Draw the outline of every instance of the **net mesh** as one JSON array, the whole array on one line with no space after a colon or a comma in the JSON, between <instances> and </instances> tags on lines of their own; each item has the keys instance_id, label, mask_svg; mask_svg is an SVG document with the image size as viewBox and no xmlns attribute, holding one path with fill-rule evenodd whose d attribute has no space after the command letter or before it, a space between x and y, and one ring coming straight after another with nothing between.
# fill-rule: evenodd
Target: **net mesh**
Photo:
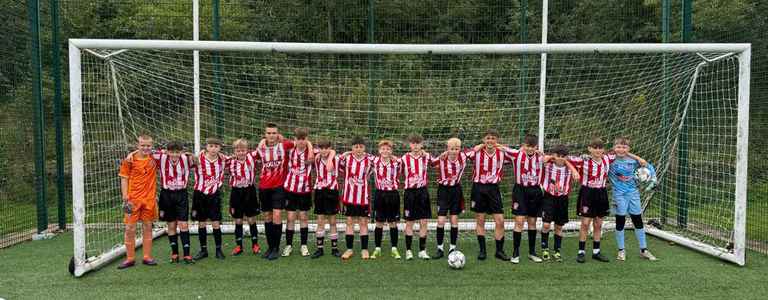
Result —
<instances>
[{"instance_id":1,"label":"net mesh","mask_svg":"<svg viewBox=\"0 0 768 300\"><path fill-rule=\"evenodd\" d=\"M539 55L363 55L226 52L201 52L200 77L201 138L220 136L227 144L240 137L258 142L266 122L277 122L288 137L295 126L311 128L310 139L330 138L338 151L347 151L346 141L355 134L367 137L370 153L380 137L397 140L396 153L405 153L407 146L402 140L410 133L423 134L427 151L437 154L443 151L446 138L459 136L467 147L479 143L487 128L499 129L503 142L516 147L524 134L538 132ZM586 153L586 143L593 137L601 137L610 143L617 136L628 136L632 141L632 151L657 166L660 186L643 194L646 215L665 229L708 244L725 246L732 240L735 180L738 61L734 55L700 67L704 59L697 53L655 54L593 54L556 54L548 56L545 125L545 149L561 143L570 146L572 154ZM150 133L160 145L173 140L185 142L190 152L194 143L193 56L191 51L132 50L101 59L108 51L92 50L83 52L82 67L87 255L98 255L122 242L119 180L117 176L120 161L132 147L137 134ZM511 178L502 183L505 207L509 205ZM703 57L715 58L722 53L705 53ZM469 174L465 174L464 184L469 187Z\"/></svg>"}]
</instances>

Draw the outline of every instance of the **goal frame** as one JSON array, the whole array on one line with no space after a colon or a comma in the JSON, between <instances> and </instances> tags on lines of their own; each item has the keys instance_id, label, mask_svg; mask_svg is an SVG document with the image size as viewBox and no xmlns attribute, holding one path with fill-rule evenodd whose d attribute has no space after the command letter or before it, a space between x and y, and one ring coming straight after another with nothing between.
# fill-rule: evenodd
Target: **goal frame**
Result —
<instances>
[{"instance_id":1,"label":"goal frame","mask_svg":"<svg viewBox=\"0 0 768 300\"><path fill-rule=\"evenodd\" d=\"M124 254L126 250L124 246L119 246L94 258L86 258L85 204L82 92L81 56L83 49L121 50L150 49L200 51L231 51L334 54L521 54L594 53L702 53L710 52L732 53L738 57L739 63L737 128L734 219L734 243L732 251L690 239L677 234L649 227L647 233L742 266L745 265L748 141L751 47L749 43L629 44L607 44L593 43L571 44L360 44L209 41L79 39L69 39L69 76L71 127L72 181L74 233L74 275L78 277ZM543 128L545 96L542 92L539 106L539 126ZM152 234L156 237L164 234L164 230L157 230ZM544 89L546 80L542 77L540 89ZM195 137L199 139L199 133L195 131ZM197 114L194 121L200 122ZM199 129L199 124L195 124L195 130ZM137 247L142 243L139 237ZM200 114L196 106L195 113Z\"/></svg>"}]
</instances>

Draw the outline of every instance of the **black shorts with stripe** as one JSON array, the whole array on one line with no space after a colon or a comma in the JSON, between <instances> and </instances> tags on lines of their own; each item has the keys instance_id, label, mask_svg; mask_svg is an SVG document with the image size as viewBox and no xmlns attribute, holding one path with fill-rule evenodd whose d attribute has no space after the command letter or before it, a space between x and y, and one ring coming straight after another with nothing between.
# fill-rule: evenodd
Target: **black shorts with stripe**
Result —
<instances>
[{"instance_id":1,"label":"black shorts with stripe","mask_svg":"<svg viewBox=\"0 0 768 300\"><path fill-rule=\"evenodd\" d=\"M286 206L286 193L282 187L276 187L278 188L266 189L260 189L258 198L261 202L261 212L270 212L274 209L284 209Z\"/></svg>"},{"instance_id":2,"label":"black shorts with stripe","mask_svg":"<svg viewBox=\"0 0 768 300\"><path fill-rule=\"evenodd\" d=\"M205 194L202 192L196 190L193 194L192 215L192 219L199 222L206 221L221 221L222 217L220 195L219 191L212 194Z\"/></svg>"},{"instance_id":3,"label":"black shorts with stripe","mask_svg":"<svg viewBox=\"0 0 768 300\"><path fill-rule=\"evenodd\" d=\"M312 206L312 194L308 193L298 194L299 193L286 192L286 197L287 201L286 210L289 211L309 211Z\"/></svg>"},{"instance_id":4,"label":"black shorts with stripe","mask_svg":"<svg viewBox=\"0 0 768 300\"><path fill-rule=\"evenodd\" d=\"M230 204L229 215L236 219L240 219L244 217L252 217L260 214L260 205L258 201L258 193L255 186L252 185L247 187L231 187L229 206Z\"/></svg>"},{"instance_id":5,"label":"black shorts with stripe","mask_svg":"<svg viewBox=\"0 0 768 300\"><path fill-rule=\"evenodd\" d=\"M334 215L338 214L340 208L339 199L339 191L337 190L325 188L326 189L316 189L314 192L314 213L317 215Z\"/></svg>"},{"instance_id":6,"label":"black shorts with stripe","mask_svg":"<svg viewBox=\"0 0 768 300\"><path fill-rule=\"evenodd\" d=\"M545 223L549 223L553 222L557 225L563 226L569 221L568 214L568 207L569 199L568 195L558 196L552 195L545 192L544 197L542 203L542 221Z\"/></svg>"},{"instance_id":7,"label":"black shorts with stripe","mask_svg":"<svg viewBox=\"0 0 768 300\"><path fill-rule=\"evenodd\" d=\"M376 190L374 194L374 214L376 222L398 222L400 219L400 193L396 190L390 191L380 190Z\"/></svg>"},{"instance_id":8,"label":"black shorts with stripe","mask_svg":"<svg viewBox=\"0 0 768 300\"><path fill-rule=\"evenodd\" d=\"M162 189L159 198L159 219L166 222L183 221L187 221L189 218L188 195L187 189L174 190Z\"/></svg>"},{"instance_id":9,"label":"black shorts with stripe","mask_svg":"<svg viewBox=\"0 0 768 300\"><path fill-rule=\"evenodd\" d=\"M428 219L432 217L431 206L429 199L429 194L426 186L421 188L411 189L406 189L404 192L404 197L403 214L406 221L411 221L424 219Z\"/></svg>"},{"instance_id":10,"label":"black shorts with stripe","mask_svg":"<svg viewBox=\"0 0 768 300\"><path fill-rule=\"evenodd\" d=\"M594 218L602 218L608 215L610 207L608 197L607 188L591 188L582 185L579 192L577 204L577 215L581 217Z\"/></svg>"},{"instance_id":11,"label":"black shorts with stripe","mask_svg":"<svg viewBox=\"0 0 768 300\"><path fill-rule=\"evenodd\" d=\"M348 217L364 217L369 218L370 216L370 209L368 205L363 205L345 204L345 210L344 215Z\"/></svg>"},{"instance_id":12,"label":"black shorts with stripe","mask_svg":"<svg viewBox=\"0 0 768 300\"><path fill-rule=\"evenodd\" d=\"M498 184L490 184L474 183L472 187L471 198L471 204L470 209L474 212L478 213L497 214L503 214L503 208L501 196Z\"/></svg>"},{"instance_id":13,"label":"black shorts with stripe","mask_svg":"<svg viewBox=\"0 0 768 300\"><path fill-rule=\"evenodd\" d=\"M539 185L531 186L524 186L515 184L513 188L512 199L512 213L516 216L538 217L540 213L541 203L543 199L543 193Z\"/></svg>"},{"instance_id":14,"label":"black shorts with stripe","mask_svg":"<svg viewBox=\"0 0 768 300\"><path fill-rule=\"evenodd\" d=\"M453 186L449 186L439 185L437 192L437 205L438 203L437 212L437 216L457 215L461 214L464 210L464 200L462 188L463 187L459 184Z\"/></svg>"}]
</instances>

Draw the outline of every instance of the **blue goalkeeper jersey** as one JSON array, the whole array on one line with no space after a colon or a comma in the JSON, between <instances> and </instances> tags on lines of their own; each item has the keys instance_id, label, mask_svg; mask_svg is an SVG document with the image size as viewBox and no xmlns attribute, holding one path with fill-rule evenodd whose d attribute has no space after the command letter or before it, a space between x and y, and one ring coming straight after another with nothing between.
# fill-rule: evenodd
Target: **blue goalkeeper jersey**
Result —
<instances>
[{"instance_id":1,"label":"blue goalkeeper jersey","mask_svg":"<svg viewBox=\"0 0 768 300\"><path fill-rule=\"evenodd\" d=\"M610 165L608 177L612 185L613 191L615 193L621 194L638 191L637 183L634 177L634 171L641 166L638 161L627 156L623 157L616 156L616 158Z\"/></svg>"}]
</instances>

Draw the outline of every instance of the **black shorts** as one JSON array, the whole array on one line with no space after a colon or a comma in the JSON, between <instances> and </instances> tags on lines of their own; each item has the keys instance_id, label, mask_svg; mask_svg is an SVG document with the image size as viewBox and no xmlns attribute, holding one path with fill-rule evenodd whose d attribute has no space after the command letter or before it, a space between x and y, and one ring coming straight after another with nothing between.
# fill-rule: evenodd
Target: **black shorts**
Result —
<instances>
[{"instance_id":1,"label":"black shorts","mask_svg":"<svg viewBox=\"0 0 768 300\"><path fill-rule=\"evenodd\" d=\"M400 196L399 191L395 190L392 191L376 190L374 194L374 213L376 222L398 222L400 219Z\"/></svg>"},{"instance_id":2,"label":"black shorts","mask_svg":"<svg viewBox=\"0 0 768 300\"><path fill-rule=\"evenodd\" d=\"M314 213L317 215L334 215L338 214L340 208L339 205L339 190L325 189L319 189L314 191Z\"/></svg>"},{"instance_id":3,"label":"black shorts","mask_svg":"<svg viewBox=\"0 0 768 300\"><path fill-rule=\"evenodd\" d=\"M498 214L503 214L503 207L501 198L501 194L499 189L498 184L488 184L474 183L472 187L471 198L471 205L470 207L472 211L477 213Z\"/></svg>"},{"instance_id":4,"label":"black shorts","mask_svg":"<svg viewBox=\"0 0 768 300\"><path fill-rule=\"evenodd\" d=\"M541 207L542 207L542 221L545 223L549 223L553 222L557 225L563 226L569 221L568 214L568 206L569 198L567 195L563 196L555 196L545 192L544 196Z\"/></svg>"},{"instance_id":5,"label":"black shorts","mask_svg":"<svg viewBox=\"0 0 768 300\"><path fill-rule=\"evenodd\" d=\"M287 203L286 208L287 211L309 211L312 206L312 193L297 194L297 193L286 192Z\"/></svg>"},{"instance_id":6,"label":"black shorts","mask_svg":"<svg viewBox=\"0 0 768 300\"><path fill-rule=\"evenodd\" d=\"M365 206L361 205L347 204L345 204L345 216L352 217L370 217L370 211L369 206L365 205Z\"/></svg>"},{"instance_id":7,"label":"black shorts","mask_svg":"<svg viewBox=\"0 0 768 300\"><path fill-rule=\"evenodd\" d=\"M404 190L404 197L403 214L406 221L411 221L431 218L431 209L427 187L421 187L423 188L409 189Z\"/></svg>"},{"instance_id":8,"label":"black shorts","mask_svg":"<svg viewBox=\"0 0 768 300\"><path fill-rule=\"evenodd\" d=\"M462 188L460 184L452 186L439 185L437 192L437 216L447 216L450 212L450 215L457 215L461 214L464 210L464 200Z\"/></svg>"},{"instance_id":9,"label":"black shorts","mask_svg":"<svg viewBox=\"0 0 768 300\"><path fill-rule=\"evenodd\" d=\"M512 213L516 216L539 217L541 204L543 198L543 193L540 186L523 186L515 184L513 188L512 199Z\"/></svg>"},{"instance_id":10,"label":"black shorts","mask_svg":"<svg viewBox=\"0 0 768 300\"><path fill-rule=\"evenodd\" d=\"M162 189L159 198L159 219L166 222L183 221L187 221L189 218L188 193L186 189L176 190L172 190Z\"/></svg>"},{"instance_id":11,"label":"black shorts","mask_svg":"<svg viewBox=\"0 0 768 300\"><path fill-rule=\"evenodd\" d=\"M273 189L260 189L258 198L261 202L261 212L270 212L274 209L284 209L286 206L286 193L281 186Z\"/></svg>"},{"instance_id":12,"label":"black shorts","mask_svg":"<svg viewBox=\"0 0 768 300\"><path fill-rule=\"evenodd\" d=\"M239 188L235 187L232 187L230 192L229 213L234 219L240 219L244 216L249 217L257 216L260 212L260 208L257 196L257 191L255 186L251 186Z\"/></svg>"},{"instance_id":13,"label":"black shorts","mask_svg":"<svg viewBox=\"0 0 768 300\"><path fill-rule=\"evenodd\" d=\"M213 194L207 195L199 191L194 191L193 196L192 213L192 219L196 221L221 221L222 217L221 210L221 204L220 195L218 191Z\"/></svg>"},{"instance_id":14,"label":"black shorts","mask_svg":"<svg viewBox=\"0 0 768 300\"><path fill-rule=\"evenodd\" d=\"M609 205L607 189L605 188L592 188L584 186L581 186L578 197L577 206L577 215L582 217L595 218L597 217L602 218L609 214Z\"/></svg>"}]
</instances>

